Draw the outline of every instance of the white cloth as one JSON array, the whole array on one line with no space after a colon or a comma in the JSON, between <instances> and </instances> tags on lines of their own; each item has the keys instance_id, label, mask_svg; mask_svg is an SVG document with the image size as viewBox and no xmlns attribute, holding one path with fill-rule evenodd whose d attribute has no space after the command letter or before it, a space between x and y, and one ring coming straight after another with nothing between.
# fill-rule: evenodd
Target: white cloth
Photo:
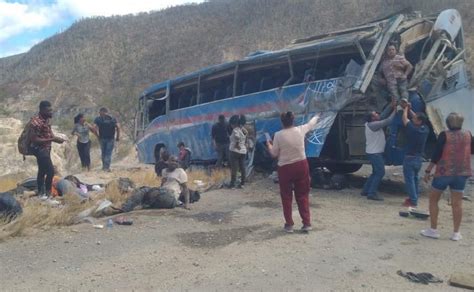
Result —
<instances>
[{"instance_id":1,"label":"white cloth","mask_svg":"<svg viewBox=\"0 0 474 292\"><path fill-rule=\"evenodd\" d=\"M377 129L379 130L374 131L370 129L367 122L366 122L365 126L366 148L366 153L369 154L374 154L383 153L385 149L386 141L384 132L383 128Z\"/></svg>"},{"instance_id":2,"label":"white cloth","mask_svg":"<svg viewBox=\"0 0 474 292\"><path fill-rule=\"evenodd\" d=\"M177 201L181 193L181 184L185 183L188 181L188 177L185 171L181 168L177 168L173 171L169 173L167 169L162 169L162 177L166 179L165 183L161 186L163 187L170 190L173 194L175 197Z\"/></svg>"},{"instance_id":3,"label":"white cloth","mask_svg":"<svg viewBox=\"0 0 474 292\"><path fill-rule=\"evenodd\" d=\"M305 137L306 133L315 128L318 118L319 117L313 117L309 122L303 125L289 128L281 130L275 133L273 144L271 151L272 155L278 157L278 165L280 166L289 164L300 161L306 159L305 150Z\"/></svg>"},{"instance_id":4,"label":"white cloth","mask_svg":"<svg viewBox=\"0 0 474 292\"><path fill-rule=\"evenodd\" d=\"M242 154L246 154L247 152L246 143L246 136L244 132L240 127L235 127L237 128L234 128L230 137L230 141L229 148L230 151Z\"/></svg>"}]
</instances>

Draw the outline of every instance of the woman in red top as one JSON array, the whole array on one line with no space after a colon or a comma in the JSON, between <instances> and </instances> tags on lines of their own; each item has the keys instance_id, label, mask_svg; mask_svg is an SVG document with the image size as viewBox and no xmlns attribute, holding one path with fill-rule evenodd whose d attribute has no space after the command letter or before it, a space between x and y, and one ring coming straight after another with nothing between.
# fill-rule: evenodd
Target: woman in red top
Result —
<instances>
[{"instance_id":1,"label":"woman in red top","mask_svg":"<svg viewBox=\"0 0 474 292\"><path fill-rule=\"evenodd\" d=\"M427 182L431 176L432 169L436 165L432 187L429 199L429 207L431 218L431 228L422 230L420 235L433 238L439 238L440 236L437 230L437 222L439 210L438 205L441 195L445 189L449 186L451 192L454 232L450 239L454 241L459 241L462 237L459 231L462 217L462 198L467 179L472 175L470 160L470 155L473 154L474 146L474 141L470 132L466 130L462 130L462 126L464 119L459 113L450 113L446 120L446 124L449 130L440 133L435 150L432 156L431 161L425 172L424 180Z\"/></svg>"}]
</instances>

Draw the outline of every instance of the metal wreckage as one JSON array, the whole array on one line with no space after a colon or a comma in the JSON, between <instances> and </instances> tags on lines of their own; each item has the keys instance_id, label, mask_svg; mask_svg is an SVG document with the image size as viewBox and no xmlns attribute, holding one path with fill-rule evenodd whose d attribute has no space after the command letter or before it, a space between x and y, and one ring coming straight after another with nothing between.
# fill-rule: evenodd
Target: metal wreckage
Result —
<instances>
[{"instance_id":1,"label":"metal wreckage","mask_svg":"<svg viewBox=\"0 0 474 292\"><path fill-rule=\"evenodd\" d=\"M276 51L257 51L241 60L208 67L149 87L139 96L139 111L136 123L137 148L140 161L146 163L154 163L161 148L166 147L172 152L177 152L176 145L181 140L190 148L194 162L209 162L216 158L211 139L211 128L221 113L228 118L232 115L245 114L251 142L247 165L267 164L271 161L265 150L265 135L272 135L281 128L279 112L293 111L296 117L295 124L302 124L316 114L320 113L320 119L315 130L308 134L306 140L306 153L313 166L323 166L336 173L348 173L356 171L366 162L364 129L365 117L370 110L382 111L390 102L388 91L380 83L379 68L387 45L394 44L415 68L409 78L409 97L413 110L426 112L430 120L431 131L426 150L428 156L435 143L437 135L445 129L444 118L453 111L463 114L465 118L464 128L474 131L473 109L473 91L470 86L466 70L464 36L459 12L451 8L438 14L424 17L415 12L397 14L353 28L297 40L284 49ZM400 112L387 130L386 165L401 165L404 155L403 128Z\"/></svg>"}]
</instances>

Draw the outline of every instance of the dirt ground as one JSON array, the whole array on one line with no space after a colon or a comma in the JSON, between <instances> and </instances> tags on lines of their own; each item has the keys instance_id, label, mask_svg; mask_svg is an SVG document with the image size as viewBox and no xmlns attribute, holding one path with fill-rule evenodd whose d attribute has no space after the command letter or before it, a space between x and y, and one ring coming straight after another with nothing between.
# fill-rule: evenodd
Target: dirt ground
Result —
<instances>
[{"instance_id":1,"label":"dirt ground","mask_svg":"<svg viewBox=\"0 0 474 292\"><path fill-rule=\"evenodd\" d=\"M403 209L400 205L404 198L401 168L391 168L380 189L385 198L385 202L372 202L359 195L360 188L369 169L365 167L351 178L351 187L340 191L313 189L311 193L311 210L314 230L308 234L297 232L288 235L282 231L283 219L277 185L267 178L258 175L242 190L215 190L203 194L201 200L188 211L181 208L170 210L142 210L128 214L135 221L132 226L115 226L110 229L94 229L90 223L49 230L22 237L12 238L0 244L0 290L46 290L141 291L164 290L230 291L235 290L255 291L404 290L425 290L454 291L458 289L447 285L452 272L474 272L474 256L473 203L465 201L462 228L463 240L456 242L448 240L452 230L451 210L444 198L440 203L440 230L442 237L436 240L421 237L418 231L428 226L428 221L400 217L398 212ZM415 284L397 275L397 270L431 273L445 281L440 284ZM425 192L420 201L420 209L427 209L427 197ZM298 228L300 220L295 206L294 218ZM101 218L98 223L105 224L107 218Z\"/></svg>"}]
</instances>

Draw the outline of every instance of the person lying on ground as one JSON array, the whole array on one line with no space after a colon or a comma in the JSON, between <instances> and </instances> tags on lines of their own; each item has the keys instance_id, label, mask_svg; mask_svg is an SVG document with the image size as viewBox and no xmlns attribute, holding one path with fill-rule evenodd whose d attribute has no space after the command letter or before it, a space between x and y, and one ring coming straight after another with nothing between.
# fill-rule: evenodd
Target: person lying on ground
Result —
<instances>
[{"instance_id":1,"label":"person lying on ground","mask_svg":"<svg viewBox=\"0 0 474 292\"><path fill-rule=\"evenodd\" d=\"M0 224L4 221L8 223L10 222L19 216L23 212L22 208L20 204L10 192L6 192L4 193L0 193Z\"/></svg>"},{"instance_id":2,"label":"person lying on ground","mask_svg":"<svg viewBox=\"0 0 474 292\"><path fill-rule=\"evenodd\" d=\"M187 182L188 178L186 173L183 169L178 167L178 162L176 156L171 156L168 161L168 167L162 171L162 176L161 187L157 188L143 187L136 190L118 210L125 212L129 212L140 206L143 208L168 209L174 208L182 203L183 201L185 209L189 209L190 197L190 192L187 186Z\"/></svg>"}]
</instances>

